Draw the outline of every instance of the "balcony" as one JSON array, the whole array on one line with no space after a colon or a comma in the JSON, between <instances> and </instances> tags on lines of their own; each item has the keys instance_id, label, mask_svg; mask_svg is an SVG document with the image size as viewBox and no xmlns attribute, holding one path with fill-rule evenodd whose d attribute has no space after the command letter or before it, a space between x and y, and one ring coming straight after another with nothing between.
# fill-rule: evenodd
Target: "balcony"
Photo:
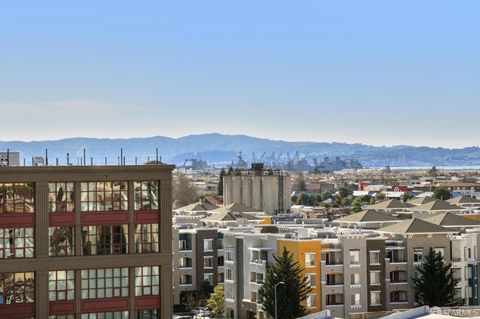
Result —
<instances>
[{"instance_id":1,"label":"balcony","mask_svg":"<svg viewBox=\"0 0 480 319\"><path fill-rule=\"evenodd\" d=\"M340 286L344 285L343 275L341 274L327 274L326 279L326 286Z\"/></svg>"}]
</instances>

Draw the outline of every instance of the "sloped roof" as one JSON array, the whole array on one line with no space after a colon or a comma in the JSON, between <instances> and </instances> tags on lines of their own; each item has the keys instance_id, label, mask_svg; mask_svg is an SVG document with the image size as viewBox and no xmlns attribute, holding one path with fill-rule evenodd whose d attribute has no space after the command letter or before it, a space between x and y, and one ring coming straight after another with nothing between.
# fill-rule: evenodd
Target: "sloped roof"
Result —
<instances>
[{"instance_id":1,"label":"sloped roof","mask_svg":"<svg viewBox=\"0 0 480 319\"><path fill-rule=\"evenodd\" d=\"M402 222L387 226L380 229L377 231L382 232L399 234L430 233L451 233L452 231L448 229L443 227L426 221L418 218L413 218L415 219L406 220Z\"/></svg>"},{"instance_id":2,"label":"sloped roof","mask_svg":"<svg viewBox=\"0 0 480 319\"><path fill-rule=\"evenodd\" d=\"M424 220L434 224L442 226L480 226L480 222L466 218L460 215L455 214L448 212L444 212L446 213L441 213L430 216Z\"/></svg>"},{"instance_id":3,"label":"sloped roof","mask_svg":"<svg viewBox=\"0 0 480 319\"><path fill-rule=\"evenodd\" d=\"M214 210L213 209L213 213L235 212L237 213L248 212L260 212L260 211L251 207L238 203L233 203L225 206L221 206Z\"/></svg>"},{"instance_id":4,"label":"sloped roof","mask_svg":"<svg viewBox=\"0 0 480 319\"><path fill-rule=\"evenodd\" d=\"M406 209L412 206L411 204L405 203L397 199L388 199L390 200L385 200L381 202L371 205L368 206L369 209Z\"/></svg>"},{"instance_id":5,"label":"sloped roof","mask_svg":"<svg viewBox=\"0 0 480 319\"><path fill-rule=\"evenodd\" d=\"M436 199L430 196L424 196L422 197L417 197L413 198L407 202L410 204L415 205L421 205L435 200Z\"/></svg>"},{"instance_id":6,"label":"sloped roof","mask_svg":"<svg viewBox=\"0 0 480 319\"><path fill-rule=\"evenodd\" d=\"M212 215L203 219L203 221L235 221L239 219L245 219L251 221L258 221L262 219L247 213L235 212L221 212L219 213L215 213Z\"/></svg>"},{"instance_id":7,"label":"sloped roof","mask_svg":"<svg viewBox=\"0 0 480 319\"><path fill-rule=\"evenodd\" d=\"M429 202L426 203L412 208L413 211L436 211L455 210L463 210L463 208L457 205L452 204L448 202L436 199L436 200Z\"/></svg>"},{"instance_id":8,"label":"sloped roof","mask_svg":"<svg viewBox=\"0 0 480 319\"><path fill-rule=\"evenodd\" d=\"M356 213L351 214L341 218L334 220L337 222L373 222L396 221L400 221L400 219L394 216L372 209L369 209Z\"/></svg>"},{"instance_id":9,"label":"sloped roof","mask_svg":"<svg viewBox=\"0 0 480 319\"><path fill-rule=\"evenodd\" d=\"M187 212L190 211L212 211L218 208L218 206L213 205L209 203L203 202L199 202L191 204L190 204L174 210Z\"/></svg>"},{"instance_id":10,"label":"sloped roof","mask_svg":"<svg viewBox=\"0 0 480 319\"><path fill-rule=\"evenodd\" d=\"M460 196L452 198L448 200L446 201L453 204L480 204L480 200L478 199L467 196Z\"/></svg>"}]
</instances>

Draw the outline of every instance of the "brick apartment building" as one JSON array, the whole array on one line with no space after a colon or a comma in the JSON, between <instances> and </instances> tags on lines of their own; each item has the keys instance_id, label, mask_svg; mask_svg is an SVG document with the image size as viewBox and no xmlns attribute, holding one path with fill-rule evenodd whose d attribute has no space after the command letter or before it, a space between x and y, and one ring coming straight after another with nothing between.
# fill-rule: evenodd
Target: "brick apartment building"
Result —
<instances>
[{"instance_id":1,"label":"brick apartment building","mask_svg":"<svg viewBox=\"0 0 480 319\"><path fill-rule=\"evenodd\" d=\"M172 165L144 165L139 166L82 166L0 167L0 318L75 319L112 318L132 319L137 318L172 318L171 181Z\"/></svg>"}]
</instances>

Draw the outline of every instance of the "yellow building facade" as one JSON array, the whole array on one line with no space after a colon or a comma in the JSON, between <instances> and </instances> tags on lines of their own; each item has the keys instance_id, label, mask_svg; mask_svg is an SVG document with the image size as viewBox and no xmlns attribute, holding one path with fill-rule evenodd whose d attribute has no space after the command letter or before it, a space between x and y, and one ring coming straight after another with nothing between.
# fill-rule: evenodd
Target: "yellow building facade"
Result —
<instances>
[{"instance_id":1,"label":"yellow building facade","mask_svg":"<svg viewBox=\"0 0 480 319\"><path fill-rule=\"evenodd\" d=\"M280 239L278 242L278 255L282 254L284 247L291 254L293 254L293 259L304 269L303 274L307 279L311 289L308 295L307 300L305 305L308 313L313 313L321 311L321 275L320 271L321 259L321 241L309 239L305 240L299 239Z\"/></svg>"}]
</instances>

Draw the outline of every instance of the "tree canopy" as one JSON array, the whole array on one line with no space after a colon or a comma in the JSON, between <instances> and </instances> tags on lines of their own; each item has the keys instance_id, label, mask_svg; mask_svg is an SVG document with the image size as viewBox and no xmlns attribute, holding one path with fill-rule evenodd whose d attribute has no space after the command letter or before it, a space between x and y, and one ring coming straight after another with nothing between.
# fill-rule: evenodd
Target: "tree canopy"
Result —
<instances>
[{"instance_id":1,"label":"tree canopy","mask_svg":"<svg viewBox=\"0 0 480 319\"><path fill-rule=\"evenodd\" d=\"M308 286L306 277L303 274L303 269L298 263L293 261L293 254L290 254L285 248L280 256L274 256L275 262L267 271L264 282L258 293L260 302L268 316L275 317L275 285L277 285L277 302L278 318L287 319L292 319L300 317L306 314L304 303L310 290ZM285 284L278 284L281 282Z\"/></svg>"},{"instance_id":2,"label":"tree canopy","mask_svg":"<svg viewBox=\"0 0 480 319\"><path fill-rule=\"evenodd\" d=\"M453 278L453 274L451 268L451 264L446 264L442 255L440 252L435 252L431 247L429 252L424 258L423 264L417 268L419 274L418 278L413 278L413 283L415 291L415 297L417 304L422 305L444 307L463 305L464 304L464 300L455 297L455 287L458 281Z\"/></svg>"},{"instance_id":3,"label":"tree canopy","mask_svg":"<svg viewBox=\"0 0 480 319\"><path fill-rule=\"evenodd\" d=\"M436 188L434 191L433 196L437 199L443 200L447 200L451 198L452 196L452 194L447 189L443 188Z\"/></svg>"},{"instance_id":4,"label":"tree canopy","mask_svg":"<svg viewBox=\"0 0 480 319\"><path fill-rule=\"evenodd\" d=\"M210 295L210 297L207 302L207 306L210 310L214 317L218 317L222 316L225 310L225 305L224 300L225 302L224 293L224 288L222 285L218 285Z\"/></svg>"}]
</instances>

